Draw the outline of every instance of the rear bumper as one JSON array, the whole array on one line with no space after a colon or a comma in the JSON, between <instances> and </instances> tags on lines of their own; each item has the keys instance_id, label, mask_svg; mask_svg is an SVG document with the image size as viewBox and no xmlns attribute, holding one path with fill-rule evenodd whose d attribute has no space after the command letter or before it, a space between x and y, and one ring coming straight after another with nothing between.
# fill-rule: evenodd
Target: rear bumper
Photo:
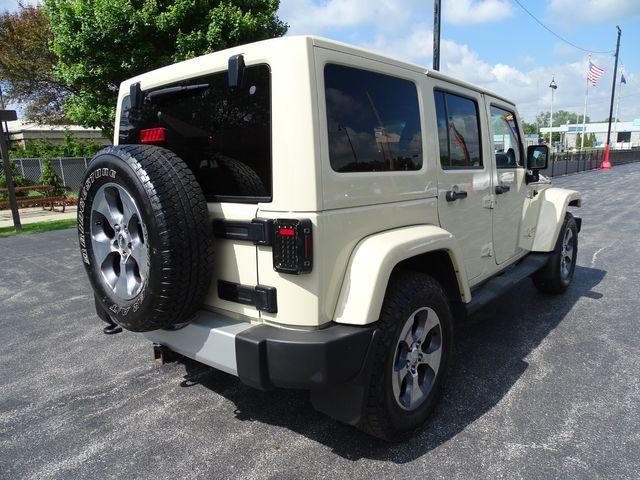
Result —
<instances>
[{"instance_id":1,"label":"rear bumper","mask_svg":"<svg viewBox=\"0 0 640 480\"><path fill-rule=\"evenodd\" d=\"M160 330L144 333L147 338L185 356L237 376L246 384L264 390L276 387L297 388L314 390L346 384L355 379L363 369L373 339L375 328L333 324L325 328L313 331L285 329L263 324L255 325L208 311L201 311L193 322L178 330Z\"/></svg>"}]
</instances>

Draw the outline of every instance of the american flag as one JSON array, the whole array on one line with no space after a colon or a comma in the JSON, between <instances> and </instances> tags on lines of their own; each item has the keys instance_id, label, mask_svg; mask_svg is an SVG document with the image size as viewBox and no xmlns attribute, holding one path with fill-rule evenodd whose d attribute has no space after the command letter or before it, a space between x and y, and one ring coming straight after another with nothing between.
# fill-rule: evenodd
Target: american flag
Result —
<instances>
[{"instance_id":1,"label":"american flag","mask_svg":"<svg viewBox=\"0 0 640 480\"><path fill-rule=\"evenodd\" d=\"M587 80L595 87L598 80L602 75L604 73L604 69L601 68L597 66L590 61L589 62L589 67L588 71Z\"/></svg>"}]
</instances>

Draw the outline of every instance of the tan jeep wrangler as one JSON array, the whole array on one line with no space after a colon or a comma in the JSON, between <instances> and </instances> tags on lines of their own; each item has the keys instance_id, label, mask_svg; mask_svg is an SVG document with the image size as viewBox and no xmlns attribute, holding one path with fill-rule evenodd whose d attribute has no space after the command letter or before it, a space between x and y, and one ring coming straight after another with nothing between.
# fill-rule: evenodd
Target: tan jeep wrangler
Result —
<instances>
[{"instance_id":1,"label":"tan jeep wrangler","mask_svg":"<svg viewBox=\"0 0 640 480\"><path fill-rule=\"evenodd\" d=\"M91 161L79 196L78 227L82 256L95 293L97 312L103 320L144 335L163 352L175 352L239 377L243 383L262 389L281 387L310 390L314 408L384 439L397 439L422 426L438 401L452 357L454 316L476 311L527 276L543 292L561 293L570 285L575 268L580 220L567 213L567 206L580 206L580 193L554 187L537 172L547 166L547 146L525 146L515 104L496 94L425 68L324 39L304 36L275 39L229 49L158 69L123 82L119 95L114 145L99 152Z\"/></svg>"}]
</instances>

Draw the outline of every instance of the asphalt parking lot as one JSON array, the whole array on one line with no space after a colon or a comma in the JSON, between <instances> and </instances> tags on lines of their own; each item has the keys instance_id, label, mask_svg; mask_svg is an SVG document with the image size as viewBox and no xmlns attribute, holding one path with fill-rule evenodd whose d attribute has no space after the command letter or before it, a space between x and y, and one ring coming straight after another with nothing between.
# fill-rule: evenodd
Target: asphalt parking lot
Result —
<instances>
[{"instance_id":1,"label":"asphalt parking lot","mask_svg":"<svg viewBox=\"0 0 640 480\"><path fill-rule=\"evenodd\" d=\"M149 342L137 334L102 335L78 252L74 229L0 239L0 478L260 478L528 478L640 478L640 228L640 163L613 168L611 172L590 172L554 180L554 184L579 189L583 192L582 227L574 285L566 295L556 297L539 294L528 281L519 284L510 295L458 327L456 363L446 388L445 396L428 428L406 444L384 444L314 412L304 392L288 391L262 392L246 387L233 377L191 362L155 366Z\"/></svg>"}]
</instances>

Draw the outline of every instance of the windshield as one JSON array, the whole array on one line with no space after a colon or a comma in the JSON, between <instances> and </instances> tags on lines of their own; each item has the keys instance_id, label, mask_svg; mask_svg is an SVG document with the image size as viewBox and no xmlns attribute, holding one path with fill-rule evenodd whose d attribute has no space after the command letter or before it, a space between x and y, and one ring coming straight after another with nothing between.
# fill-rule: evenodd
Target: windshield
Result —
<instances>
[{"instance_id":1,"label":"windshield","mask_svg":"<svg viewBox=\"0 0 640 480\"><path fill-rule=\"evenodd\" d=\"M243 86L233 90L228 87L227 71L165 85L144 92L143 108L131 110L129 97L124 98L121 110L119 144L140 144L140 130L163 128L165 133L165 141L157 144L170 149L187 163L195 175L208 200L226 200L256 202L271 199L271 112L270 73L268 65L257 65L246 68Z\"/></svg>"}]
</instances>

